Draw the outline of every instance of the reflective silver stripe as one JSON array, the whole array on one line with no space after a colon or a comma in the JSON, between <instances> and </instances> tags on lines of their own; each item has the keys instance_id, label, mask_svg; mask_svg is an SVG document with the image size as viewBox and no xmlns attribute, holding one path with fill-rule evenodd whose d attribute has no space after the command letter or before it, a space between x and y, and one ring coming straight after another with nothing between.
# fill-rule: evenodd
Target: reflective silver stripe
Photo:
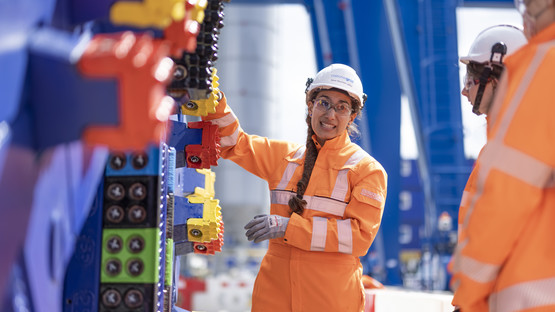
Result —
<instances>
[{"instance_id":1,"label":"reflective silver stripe","mask_svg":"<svg viewBox=\"0 0 555 312\"><path fill-rule=\"evenodd\" d=\"M302 196L307 202L306 210L307 209L318 211L331 214L333 215L342 217L344 214L347 204L347 203L328 198L324 197L310 196Z\"/></svg>"},{"instance_id":2,"label":"reflective silver stripe","mask_svg":"<svg viewBox=\"0 0 555 312\"><path fill-rule=\"evenodd\" d=\"M506 312L519 311L546 306L555 305L555 298L554 294L555 284L555 278L549 278L540 280L521 283L508 287L496 293L491 294L489 298L489 307L491 312Z\"/></svg>"},{"instance_id":3,"label":"reflective silver stripe","mask_svg":"<svg viewBox=\"0 0 555 312\"><path fill-rule=\"evenodd\" d=\"M305 147L304 145L300 147L296 152L293 157L293 159L298 159L302 158L303 154L304 155L306 149L306 145Z\"/></svg>"},{"instance_id":4,"label":"reflective silver stripe","mask_svg":"<svg viewBox=\"0 0 555 312\"><path fill-rule=\"evenodd\" d=\"M288 205L288 203L289 199L293 196L295 196L295 193L291 191L277 190L273 190L270 192L270 196L271 204L275 204ZM307 196L302 196L305 197Z\"/></svg>"},{"instance_id":5,"label":"reflective silver stripe","mask_svg":"<svg viewBox=\"0 0 555 312\"><path fill-rule=\"evenodd\" d=\"M303 199L307 201L306 209L314 210L323 212L342 217L344 214L347 204L339 201L324 197L321 197L305 195L304 194ZM276 190L271 190L271 203L274 204L288 205L288 202L291 197L296 195L293 191Z\"/></svg>"},{"instance_id":6,"label":"reflective silver stripe","mask_svg":"<svg viewBox=\"0 0 555 312\"><path fill-rule=\"evenodd\" d=\"M342 253L348 254L352 254L352 233L351 222L350 218L345 220L337 220L338 242L339 246L338 247L338 251Z\"/></svg>"},{"instance_id":7,"label":"reflective silver stripe","mask_svg":"<svg viewBox=\"0 0 555 312\"><path fill-rule=\"evenodd\" d=\"M280 182L276 188L282 190L286 188L299 164L298 164L294 162L289 162L284 172ZM296 152L293 157L293 159L299 159L303 156L306 149L306 147L305 146L301 146Z\"/></svg>"},{"instance_id":8,"label":"reflective silver stripe","mask_svg":"<svg viewBox=\"0 0 555 312\"><path fill-rule=\"evenodd\" d=\"M471 279L477 282L482 283L486 283L494 281L496 279L501 266L492 264L484 263L463 255L459 255L457 263L458 271L462 271L462 273Z\"/></svg>"},{"instance_id":9,"label":"reflective silver stripe","mask_svg":"<svg viewBox=\"0 0 555 312\"><path fill-rule=\"evenodd\" d=\"M333 198L339 200L344 201L348 191L348 179L347 174L348 176L349 169L343 169L338 172L338 173L333 191L332 190L331 198Z\"/></svg>"},{"instance_id":10,"label":"reflective silver stripe","mask_svg":"<svg viewBox=\"0 0 555 312\"><path fill-rule=\"evenodd\" d=\"M277 187L277 189L284 189L286 188L294 173L299 164L298 164L294 162L289 162L284 172L281 180Z\"/></svg>"},{"instance_id":11,"label":"reflective silver stripe","mask_svg":"<svg viewBox=\"0 0 555 312\"><path fill-rule=\"evenodd\" d=\"M359 163L360 161L366 157L370 157L368 153L361 149L360 149L352 155L347 161L344 165L345 166L353 166Z\"/></svg>"},{"instance_id":12,"label":"reflective silver stripe","mask_svg":"<svg viewBox=\"0 0 555 312\"><path fill-rule=\"evenodd\" d=\"M471 193L468 191L463 191L463 194L462 194L460 206L462 206L466 207L469 203Z\"/></svg>"},{"instance_id":13,"label":"reflective silver stripe","mask_svg":"<svg viewBox=\"0 0 555 312\"><path fill-rule=\"evenodd\" d=\"M231 112L224 116L223 117L211 120L209 121L213 124L218 125L219 128L224 127L229 125L237 121L237 118L233 112L232 110Z\"/></svg>"},{"instance_id":14,"label":"reflective silver stripe","mask_svg":"<svg viewBox=\"0 0 555 312\"><path fill-rule=\"evenodd\" d=\"M347 176L350 168L346 168L339 171L336 180L332 193L330 197L339 200L344 201L348 191L348 178ZM370 157L368 153L361 149L353 154L346 162L343 166L354 166L360 162L360 161L366 157Z\"/></svg>"},{"instance_id":15,"label":"reflective silver stripe","mask_svg":"<svg viewBox=\"0 0 555 312\"><path fill-rule=\"evenodd\" d=\"M235 132L232 135L228 136L221 137L220 142L220 146L223 147L233 146L236 145L239 132L239 128L237 128Z\"/></svg>"},{"instance_id":16,"label":"reflective silver stripe","mask_svg":"<svg viewBox=\"0 0 555 312\"><path fill-rule=\"evenodd\" d=\"M552 167L516 149L504 145L497 141L493 141L488 147L484 149L484 158L488 161L488 165L505 173L536 187L541 188L552 186L553 182L555 179L555 169ZM497 157L501 155L503 157Z\"/></svg>"},{"instance_id":17,"label":"reflective silver stripe","mask_svg":"<svg viewBox=\"0 0 555 312\"><path fill-rule=\"evenodd\" d=\"M313 224L312 235L311 246L310 251L324 251L325 247L327 232L327 219L320 217L313 217Z\"/></svg>"}]
</instances>

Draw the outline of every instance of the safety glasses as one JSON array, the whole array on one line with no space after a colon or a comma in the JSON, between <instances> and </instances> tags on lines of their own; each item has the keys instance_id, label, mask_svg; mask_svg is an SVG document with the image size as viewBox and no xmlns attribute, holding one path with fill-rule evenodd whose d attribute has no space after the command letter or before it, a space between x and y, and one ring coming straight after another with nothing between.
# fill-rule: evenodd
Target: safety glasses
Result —
<instances>
[{"instance_id":1,"label":"safety glasses","mask_svg":"<svg viewBox=\"0 0 555 312\"><path fill-rule=\"evenodd\" d=\"M475 85L478 85L480 81L477 79L467 74L464 77L464 82L463 80L464 85L464 89L468 91L472 87Z\"/></svg>"},{"instance_id":2,"label":"safety glasses","mask_svg":"<svg viewBox=\"0 0 555 312\"><path fill-rule=\"evenodd\" d=\"M466 74L464 77L463 84L464 82L464 89L468 91L472 87L480 84L480 80L477 78L475 78L470 75ZM490 78L492 77L488 78L487 82L489 82L493 79Z\"/></svg>"},{"instance_id":3,"label":"safety glasses","mask_svg":"<svg viewBox=\"0 0 555 312\"><path fill-rule=\"evenodd\" d=\"M315 109L317 109L323 112L326 112L333 108L335 111L337 115L344 116L348 116L352 113L352 109L351 106L345 103L340 103L333 105L327 100L325 99L316 99L314 103Z\"/></svg>"}]
</instances>

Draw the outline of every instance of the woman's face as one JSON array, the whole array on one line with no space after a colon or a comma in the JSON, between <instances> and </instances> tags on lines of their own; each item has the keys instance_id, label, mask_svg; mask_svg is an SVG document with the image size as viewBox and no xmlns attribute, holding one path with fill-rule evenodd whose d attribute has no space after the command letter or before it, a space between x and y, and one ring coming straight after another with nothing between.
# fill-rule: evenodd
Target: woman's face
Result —
<instances>
[{"instance_id":1,"label":"woman's face","mask_svg":"<svg viewBox=\"0 0 555 312\"><path fill-rule=\"evenodd\" d=\"M336 137L343 133L356 116L356 114L352 112L351 98L345 94L334 90L323 90L318 93L314 100L308 103L308 110L311 117L311 124L320 145L324 145L325 141Z\"/></svg>"},{"instance_id":2,"label":"woman's face","mask_svg":"<svg viewBox=\"0 0 555 312\"><path fill-rule=\"evenodd\" d=\"M465 79L465 83L461 92L462 95L466 97L472 106L474 106L479 87L479 83L477 79L473 77L468 73ZM487 115L490 106L493 100L494 93L493 86L494 80L492 80L487 82L485 89L480 102L479 113Z\"/></svg>"}]
</instances>

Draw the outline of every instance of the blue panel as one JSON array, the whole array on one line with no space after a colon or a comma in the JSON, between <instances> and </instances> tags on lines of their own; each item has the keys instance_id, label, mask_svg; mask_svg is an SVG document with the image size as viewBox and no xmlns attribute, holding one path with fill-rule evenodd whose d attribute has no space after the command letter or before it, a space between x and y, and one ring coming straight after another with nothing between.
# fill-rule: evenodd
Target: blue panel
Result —
<instances>
[{"instance_id":1,"label":"blue panel","mask_svg":"<svg viewBox=\"0 0 555 312\"><path fill-rule=\"evenodd\" d=\"M203 218L203 213L204 203L190 203L188 199L184 197L174 196L174 225L181 225L187 223L187 219L192 218Z\"/></svg>"},{"instance_id":2,"label":"blue panel","mask_svg":"<svg viewBox=\"0 0 555 312\"><path fill-rule=\"evenodd\" d=\"M29 280L28 275L25 269L24 260L22 256L20 256L13 266L8 279L8 284L6 288L7 290L3 299L5 302L0 303L1 311L6 312L34 311L34 307L32 305L31 295L29 289Z\"/></svg>"},{"instance_id":3,"label":"blue panel","mask_svg":"<svg viewBox=\"0 0 555 312\"><path fill-rule=\"evenodd\" d=\"M456 20L456 9L458 1L428 0L416 3L409 0L399 0L401 11L406 42L406 49L410 55L411 67L418 97L419 111L425 147L429 157L428 162L430 171L436 211L427 211L428 224L434 228L437 221L437 212L447 211L452 215L456 215L461 194L470 170L464 157L459 83Z\"/></svg>"},{"instance_id":4,"label":"blue panel","mask_svg":"<svg viewBox=\"0 0 555 312\"><path fill-rule=\"evenodd\" d=\"M80 311L87 309L94 311L98 310L98 293L100 282L100 268L102 244L102 227L102 211L103 183L100 183L95 200L91 208L90 213L76 242L75 251L67 267L65 279L64 278L63 308L63 312Z\"/></svg>"},{"instance_id":5,"label":"blue panel","mask_svg":"<svg viewBox=\"0 0 555 312\"><path fill-rule=\"evenodd\" d=\"M175 196L185 196L189 195L193 193L196 187L205 188L206 178L204 174L197 172L197 169L184 167L174 169L176 178L175 181L177 183L175 186Z\"/></svg>"},{"instance_id":6,"label":"blue panel","mask_svg":"<svg viewBox=\"0 0 555 312\"><path fill-rule=\"evenodd\" d=\"M0 108L0 121L4 120L13 121L19 105L23 88L25 73L25 69L27 65L27 48L28 38L40 20L48 18L54 6L54 1L50 0L41 1L29 0L21 0L19 1L0 1L0 66L2 73L0 76L0 93L2 96Z\"/></svg>"},{"instance_id":7,"label":"blue panel","mask_svg":"<svg viewBox=\"0 0 555 312\"><path fill-rule=\"evenodd\" d=\"M116 2L116 0L97 0L93 1L87 0L58 0L58 2L67 3L67 6L58 4L58 15L60 24L63 22L69 25L79 25L94 20L100 20L109 21L109 11L112 4ZM61 8L64 8L68 11L60 12Z\"/></svg>"},{"instance_id":8,"label":"blue panel","mask_svg":"<svg viewBox=\"0 0 555 312\"><path fill-rule=\"evenodd\" d=\"M357 31L357 45L360 58L360 73L365 92L370 95L364 111L369 132L362 135L370 135L371 153L384 167L388 173L388 195L380 229L384 242L384 253L387 277L384 283L391 285L402 285L399 261L399 212L400 168L400 108L401 92L389 32L383 30L388 29L382 1L353 1L353 11L355 15L355 30L363 29L367 31ZM369 12L373 13L370 17Z\"/></svg>"},{"instance_id":9,"label":"blue panel","mask_svg":"<svg viewBox=\"0 0 555 312\"><path fill-rule=\"evenodd\" d=\"M80 152L80 146L73 148L61 145L45 153L50 154L49 161L43 163L40 169L40 174L34 186L33 197L33 202L24 249L25 263L29 278L29 285L30 291L33 295L33 306L39 306L46 311L62 311L63 282L67 265L70 261L81 226L88 215L91 203L74 199L79 194L73 194L84 184L83 179L87 179L90 175L81 173L76 175L74 169L78 168L80 172L84 172L81 161L86 158ZM96 176L103 171L103 168L97 168ZM90 190L93 194L96 190L96 185ZM81 202L83 206L77 206L75 202ZM87 170L94 166L86 166Z\"/></svg>"},{"instance_id":10,"label":"blue panel","mask_svg":"<svg viewBox=\"0 0 555 312\"><path fill-rule=\"evenodd\" d=\"M148 148L148 153L112 153L108 160L108 166L106 166L105 176L155 176L159 175L160 166L160 152L158 147L151 147ZM117 161L121 162L120 166L116 166ZM137 162L139 162L139 166Z\"/></svg>"},{"instance_id":11,"label":"blue panel","mask_svg":"<svg viewBox=\"0 0 555 312\"><path fill-rule=\"evenodd\" d=\"M91 34L84 34L80 36L71 36L52 29L43 28L33 36L33 43L30 56L28 74L28 84L24 87L33 90L26 99L29 103L30 115L34 128L35 139L34 143L36 148L40 150L58 144L78 140L87 126L96 125L116 125L118 121L118 99L117 85L115 79L92 79L83 77L76 68L71 53L81 40L86 40Z\"/></svg>"},{"instance_id":12,"label":"blue panel","mask_svg":"<svg viewBox=\"0 0 555 312\"><path fill-rule=\"evenodd\" d=\"M202 129L192 129L188 128L186 123L177 121L171 121L171 133L169 137L168 144L173 147L178 151L183 151L187 145L198 145L202 144Z\"/></svg>"},{"instance_id":13,"label":"blue panel","mask_svg":"<svg viewBox=\"0 0 555 312\"><path fill-rule=\"evenodd\" d=\"M345 26L344 12L341 8L337 1L329 1L324 0L320 1L309 1L308 7L311 19L314 36L317 64L320 69L332 63L338 63L349 64L349 54ZM324 50L329 45L330 51ZM326 27L323 28L324 23Z\"/></svg>"}]
</instances>

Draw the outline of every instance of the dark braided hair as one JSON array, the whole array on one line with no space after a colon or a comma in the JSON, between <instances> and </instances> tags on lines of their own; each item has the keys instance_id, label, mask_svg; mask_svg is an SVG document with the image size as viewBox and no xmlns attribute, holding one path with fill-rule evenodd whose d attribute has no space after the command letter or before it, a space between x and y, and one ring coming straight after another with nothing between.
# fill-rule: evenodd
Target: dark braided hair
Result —
<instances>
[{"instance_id":1,"label":"dark braided hair","mask_svg":"<svg viewBox=\"0 0 555 312\"><path fill-rule=\"evenodd\" d=\"M311 116L307 114L306 121L308 125L306 147L304 166L302 176L297 185L297 192L296 196L292 196L289 201L288 204L291 209L292 213L296 213L302 215L303 211L307 204L306 200L302 199L305 192L318 155L318 151L312 137L315 134L311 125Z\"/></svg>"}]
</instances>

